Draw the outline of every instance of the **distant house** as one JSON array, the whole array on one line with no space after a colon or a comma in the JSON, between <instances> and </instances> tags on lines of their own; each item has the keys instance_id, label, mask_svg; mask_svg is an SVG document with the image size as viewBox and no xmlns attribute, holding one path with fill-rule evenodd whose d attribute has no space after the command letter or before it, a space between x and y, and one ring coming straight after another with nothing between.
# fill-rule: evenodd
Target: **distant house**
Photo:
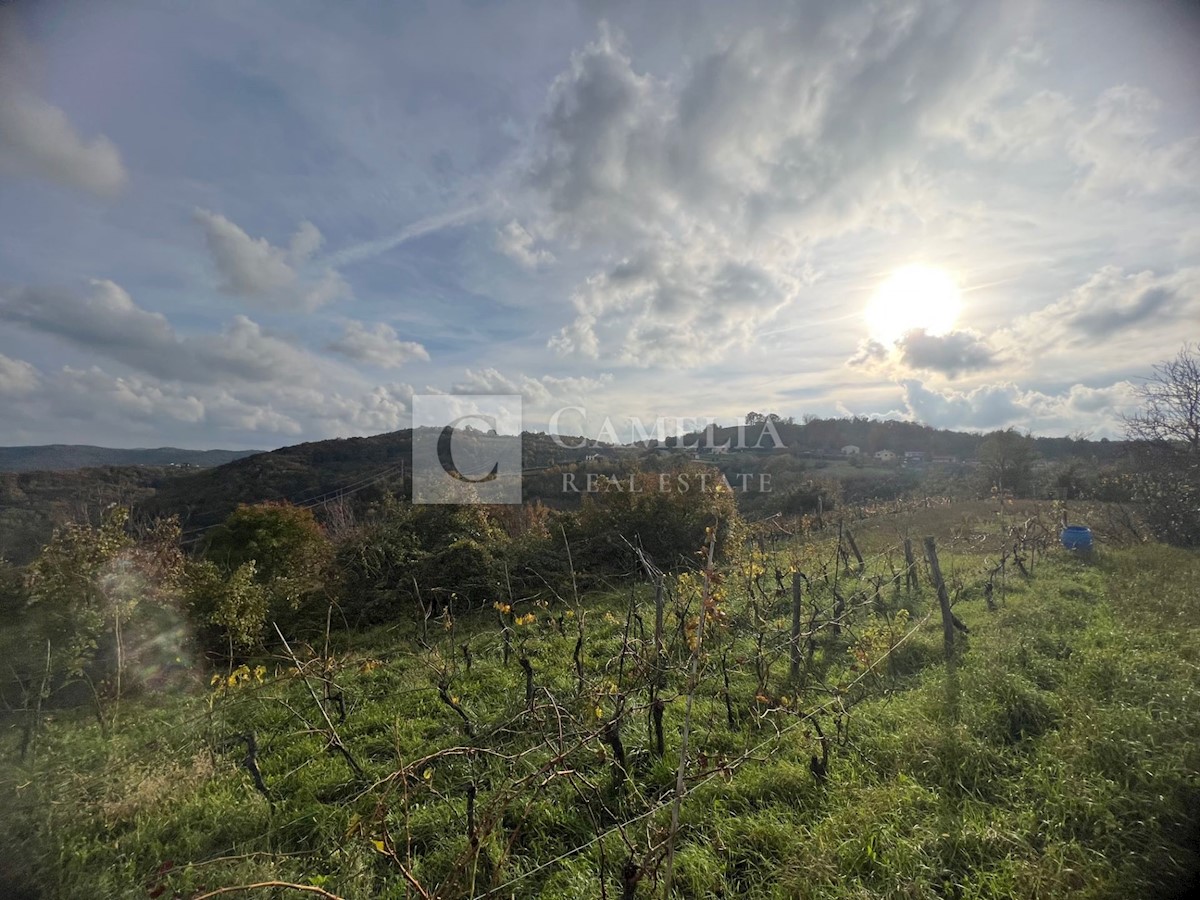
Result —
<instances>
[{"instance_id":1,"label":"distant house","mask_svg":"<svg viewBox=\"0 0 1200 900\"><path fill-rule=\"evenodd\" d=\"M859 446L854 445L847 445L842 447L840 452L844 456L850 456L859 455L861 451Z\"/></svg>"},{"instance_id":2,"label":"distant house","mask_svg":"<svg viewBox=\"0 0 1200 900\"><path fill-rule=\"evenodd\" d=\"M584 462L590 462L599 460L603 458L601 454L597 453L590 453L584 456Z\"/></svg>"},{"instance_id":3,"label":"distant house","mask_svg":"<svg viewBox=\"0 0 1200 900\"><path fill-rule=\"evenodd\" d=\"M730 447L723 445L718 446L704 447L702 451L709 454L716 455L722 455L730 453Z\"/></svg>"},{"instance_id":4,"label":"distant house","mask_svg":"<svg viewBox=\"0 0 1200 900\"><path fill-rule=\"evenodd\" d=\"M907 463L924 463L927 457L925 451L917 450L909 450L904 452L904 461Z\"/></svg>"},{"instance_id":5,"label":"distant house","mask_svg":"<svg viewBox=\"0 0 1200 900\"><path fill-rule=\"evenodd\" d=\"M875 460L876 459L883 462L891 462L897 459L896 453L888 449L882 449L874 453Z\"/></svg>"},{"instance_id":6,"label":"distant house","mask_svg":"<svg viewBox=\"0 0 1200 900\"><path fill-rule=\"evenodd\" d=\"M952 464L957 463L957 458L952 455L932 455L931 462L935 464Z\"/></svg>"}]
</instances>

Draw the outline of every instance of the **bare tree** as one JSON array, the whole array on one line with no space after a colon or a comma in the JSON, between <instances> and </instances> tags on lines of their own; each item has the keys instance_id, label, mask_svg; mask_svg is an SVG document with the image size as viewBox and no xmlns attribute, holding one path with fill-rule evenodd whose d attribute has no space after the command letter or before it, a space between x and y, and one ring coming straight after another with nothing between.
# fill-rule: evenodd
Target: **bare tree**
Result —
<instances>
[{"instance_id":1,"label":"bare tree","mask_svg":"<svg viewBox=\"0 0 1200 900\"><path fill-rule=\"evenodd\" d=\"M1146 503L1148 523L1158 539L1187 546L1200 545L1200 344L1185 344L1175 358L1155 365L1152 375L1136 388L1143 405L1139 412L1124 419L1127 438L1132 441L1138 474L1140 498Z\"/></svg>"}]
</instances>

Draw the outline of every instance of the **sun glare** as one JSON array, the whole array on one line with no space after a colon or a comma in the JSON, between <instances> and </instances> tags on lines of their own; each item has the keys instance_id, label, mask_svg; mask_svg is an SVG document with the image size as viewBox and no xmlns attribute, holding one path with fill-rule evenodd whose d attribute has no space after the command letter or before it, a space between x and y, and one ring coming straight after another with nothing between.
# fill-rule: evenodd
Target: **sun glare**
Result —
<instances>
[{"instance_id":1,"label":"sun glare","mask_svg":"<svg viewBox=\"0 0 1200 900\"><path fill-rule=\"evenodd\" d=\"M894 271L878 288L866 308L865 315L872 338L885 343L894 342L909 331L920 328L933 335L943 334L953 329L962 306L961 293L949 274L941 269L920 265L911 265Z\"/></svg>"}]
</instances>

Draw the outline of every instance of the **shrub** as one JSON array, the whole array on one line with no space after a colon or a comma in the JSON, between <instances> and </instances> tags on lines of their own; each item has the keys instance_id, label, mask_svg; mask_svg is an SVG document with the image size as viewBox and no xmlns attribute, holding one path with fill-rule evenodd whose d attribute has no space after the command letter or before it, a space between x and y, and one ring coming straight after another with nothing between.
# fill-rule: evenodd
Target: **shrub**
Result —
<instances>
[{"instance_id":1,"label":"shrub","mask_svg":"<svg viewBox=\"0 0 1200 900\"><path fill-rule=\"evenodd\" d=\"M214 610L226 602L243 608L238 614L226 611L240 621L232 626L247 638L253 625L242 617L246 610L256 605L245 593L235 602L228 590L240 591L238 579L246 579L244 566L253 562L253 579L265 590L266 608L263 622L274 621L285 627L296 624L305 612L304 606L324 592L333 548L310 510L288 504L270 502L239 506L222 524L209 532L204 543L204 557L230 580L223 593L207 601ZM221 613L228 623L233 623L226 613Z\"/></svg>"},{"instance_id":2,"label":"shrub","mask_svg":"<svg viewBox=\"0 0 1200 900\"><path fill-rule=\"evenodd\" d=\"M597 482L597 490L587 494L569 532L576 567L622 573L634 569L635 559L625 541L641 547L658 566L667 569L696 562L705 542L706 528L718 524L716 553L720 559L734 559L740 554L747 535L735 503L733 492L718 470L707 466L693 466L670 472L656 473L636 472L623 478Z\"/></svg>"}]
</instances>

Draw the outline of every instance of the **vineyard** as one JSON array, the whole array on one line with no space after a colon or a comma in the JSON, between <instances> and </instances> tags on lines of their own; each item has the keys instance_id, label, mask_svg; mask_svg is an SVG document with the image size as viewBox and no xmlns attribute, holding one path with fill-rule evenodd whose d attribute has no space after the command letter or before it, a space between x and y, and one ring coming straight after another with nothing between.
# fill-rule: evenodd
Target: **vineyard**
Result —
<instances>
[{"instance_id":1,"label":"vineyard","mask_svg":"<svg viewBox=\"0 0 1200 900\"><path fill-rule=\"evenodd\" d=\"M358 897L955 897L1162 896L1185 886L1196 870L1196 825L1200 817L1200 644L1194 598L1200 563L1193 554L1135 540L1136 526L1102 507L1071 510L1105 524L1096 554L1078 557L1057 546L1062 511L1049 505L923 501L759 523L727 564L717 562L718 521L712 523L690 566L666 571L629 535L629 572L597 586L575 567L580 548L560 533L566 580L510 579L487 603L423 602L405 620L361 632L334 627L340 611L331 604L324 633L304 639L276 628L273 653L125 703L106 728L78 710L22 712L4 750L5 867L53 897L207 898L226 895Z\"/></svg>"}]
</instances>

